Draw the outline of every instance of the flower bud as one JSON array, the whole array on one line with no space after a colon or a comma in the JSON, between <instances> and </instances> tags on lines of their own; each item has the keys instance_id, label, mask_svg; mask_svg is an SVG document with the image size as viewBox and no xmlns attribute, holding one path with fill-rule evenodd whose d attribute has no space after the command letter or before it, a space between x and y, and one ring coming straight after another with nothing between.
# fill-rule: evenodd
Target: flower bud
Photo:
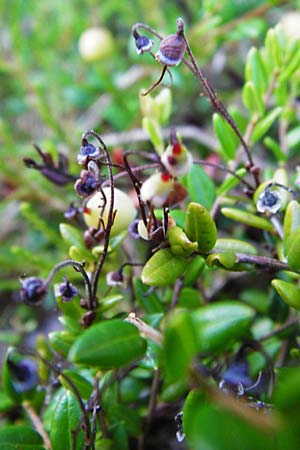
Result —
<instances>
[{"instance_id":1,"label":"flower bud","mask_svg":"<svg viewBox=\"0 0 300 450\"><path fill-rule=\"evenodd\" d=\"M109 272L106 276L106 281L108 286L113 287L120 286L124 286L124 278L123 274L119 271L114 271L116 272Z\"/></svg>"},{"instance_id":2,"label":"flower bud","mask_svg":"<svg viewBox=\"0 0 300 450\"><path fill-rule=\"evenodd\" d=\"M110 208L111 196L111 187L105 187L100 191L95 193L88 201L84 210L84 219L88 227L92 227L98 229L100 217L103 221L105 226L107 226L108 217ZM135 217L136 212L133 200L124 192L114 187L114 210L116 213L111 231L111 235L113 236L128 228L128 227Z\"/></svg>"},{"instance_id":3,"label":"flower bud","mask_svg":"<svg viewBox=\"0 0 300 450\"><path fill-rule=\"evenodd\" d=\"M150 202L155 208L159 208L164 206L173 187L173 183L171 177L168 173L164 172L165 173L156 173L149 177L143 184L141 188L141 199L145 202Z\"/></svg>"},{"instance_id":4,"label":"flower bud","mask_svg":"<svg viewBox=\"0 0 300 450\"><path fill-rule=\"evenodd\" d=\"M175 144L170 144L165 151L161 157L161 161L170 174L175 177L184 175L188 173L192 165L193 160L191 154L180 142L176 140Z\"/></svg>"},{"instance_id":5,"label":"flower bud","mask_svg":"<svg viewBox=\"0 0 300 450\"><path fill-rule=\"evenodd\" d=\"M101 155L100 149L92 144L88 143L85 143L87 144L81 146L80 149L78 156L77 155L77 160L80 165L84 165L86 166L89 160L94 160L98 159Z\"/></svg>"},{"instance_id":6,"label":"flower bud","mask_svg":"<svg viewBox=\"0 0 300 450\"><path fill-rule=\"evenodd\" d=\"M21 281L22 287L20 291L20 299L26 304L30 306L36 306L40 305L47 293L47 290L43 280L36 277L30 277Z\"/></svg>"},{"instance_id":7,"label":"flower bud","mask_svg":"<svg viewBox=\"0 0 300 450\"><path fill-rule=\"evenodd\" d=\"M80 174L80 178L77 179L74 185L74 188L77 193L80 197L86 197L90 195L99 187L99 183L96 179L94 175L90 172L86 170L82 170Z\"/></svg>"}]
</instances>

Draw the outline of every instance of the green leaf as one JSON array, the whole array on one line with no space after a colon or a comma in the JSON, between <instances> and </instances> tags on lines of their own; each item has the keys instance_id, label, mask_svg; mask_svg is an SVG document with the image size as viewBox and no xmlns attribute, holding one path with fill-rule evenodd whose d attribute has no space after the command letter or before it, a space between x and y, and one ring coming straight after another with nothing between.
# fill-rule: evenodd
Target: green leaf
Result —
<instances>
[{"instance_id":1,"label":"green leaf","mask_svg":"<svg viewBox=\"0 0 300 450\"><path fill-rule=\"evenodd\" d=\"M300 228L298 228L298 229L290 234L285 243L286 255L288 263L291 269L298 270L300 269Z\"/></svg>"},{"instance_id":2,"label":"green leaf","mask_svg":"<svg viewBox=\"0 0 300 450\"><path fill-rule=\"evenodd\" d=\"M147 262L143 268L141 275L142 282L147 285L154 286L165 286L173 283L182 275L186 268L186 258L178 256L174 256L170 249L161 249L154 254Z\"/></svg>"},{"instance_id":3,"label":"green leaf","mask_svg":"<svg viewBox=\"0 0 300 450\"><path fill-rule=\"evenodd\" d=\"M67 369L62 372L62 374L64 374L58 377L61 383L64 387L67 390L72 391L72 388L68 382L63 375L64 375L68 377L73 383L76 387L78 391L83 399L89 399L93 391L93 385L85 378L84 377L73 370L69 370Z\"/></svg>"},{"instance_id":4,"label":"green leaf","mask_svg":"<svg viewBox=\"0 0 300 450\"><path fill-rule=\"evenodd\" d=\"M270 29L267 34L265 42L266 49L268 62L271 70L275 67L280 67L282 62L281 49L280 41L278 35L278 29Z\"/></svg>"},{"instance_id":5,"label":"green leaf","mask_svg":"<svg viewBox=\"0 0 300 450\"><path fill-rule=\"evenodd\" d=\"M262 217L257 216L254 214L235 208L231 208L225 207L220 210L224 216L235 221L245 224L252 227L269 231L273 231L273 225L266 219Z\"/></svg>"},{"instance_id":6,"label":"green leaf","mask_svg":"<svg viewBox=\"0 0 300 450\"><path fill-rule=\"evenodd\" d=\"M97 313L103 314L102 313L110 310L113 308L123 300L123 296L119 294L113 294L100 299L102 300L101 301L97 308Z\"/></svg>"},{"instance_id":7,"label":"green leaf","mask_svg":"<svg viewBox=\"0 0 300 450\"><path fill-rule=\"evenodd\" d=\"M204 300L200 293L198 289L196 289L189 287L183 287L180 292L177 304L180 307L191 309L199 307L199 306L204 304Z\"/></svg>"},{"instance_id":8,"label":"green leaf","mask_svg":"<svg viewBox=\"0 0 300 450\"><path fill-rule=\"evenodd\" d=\"M213 117L213 123L215 134L216 134L221 145L222 150L224 155L226 159L230 160L234 160L239 141L236 135L229 124L218 114L214 112Z\"/></svg>"},{"instance_id":9,"label":"green leaf","mask_svg":"<svg viewBox=\"0 0 300 450\"><path fill-rule=\"evenodd\" d=\"M245 105L252 114L256 114L259 118L260 117L264 114L265 110L265 106L261 97L257 91L252 81L249 81L244 85L242 94L243 98L243 101Z\"/></svg>"},{"instance_id":10,"label":"green leaf","mask_svg":"<svg viewBox=\"0 0 300 450\"><path fill-rule=\"evenodd\" d=\"M143 128L148 134L153 145L155 149L160 156L163 154L164 150L164 144L160 127L157 121L154 119L148 117L144 117L142 120L142 124Z\"/></svg>"},{"instance_id":11,"label":"green leaf","mask_svg":"<svg viewBox=\"0 0 300 450\"><path fill-rule=\"evenodd\" d=\"M300 50L299 48L295 55L293 55L289 63L285 66L280 75L278 79L279 83L281 83L285 82L291 78L295 72L299 69L300 59Z\"/></svg>"},{"instance_id":12,"label":"green leaf","mask_svg":"<svg viewBox=\"0 0 300 450\"><path fill-rule=\"evenodd\" d=\"M209 254L206 260L207 265L210 267L216 266L217 267L223 268L229 270L233 270L234 267L236 262L236 256L234 252L230 251L226 251L226 252L217 253L213 253Z\"/></svg>"},{"instance_id":13,"label":"green leaf","mask_svg":"<svg viewBox=\"0 0 300 450\"><path fill-rule=\"evenodd\" d=\"M78 402L74 394L70 391L66 391L61 395L53 412L52 416L50 432L50 437L53 449L58 450L74 449L81 450L84 444L84 436L80 426L82 415ZM73 445L74 439L74 433L76 433L76 446Z\"/></svg>"},{"instance_id":14,"label":"green leaf","mask_svg":"<svg viewBox=\"0 0 300 450\"><path fill-rule=\"evenodd\" d=\"M160 313L164 313L164 309L160 300L155 291L148 293L149 289L147 286L145 286L139 278L135 277L133 280L133 284L135 296L138 301L140 306L148 313L151 314Z\"/></svg>"},{"instance_id":15,"label":"green leaf","mask_svg":"<svg viewBox=\"0 0 300 450\"><path fill-rule=\"evenodd\" d=\"M62 237L66 243L76 248L78 252L86 258L86 259L91 260L92 256L90 252L88 252L86 248L83 240L82 231L69 224L61 223L59 226L60 232Z\"/></svg>"},{"instance_id":16,"label":"green leaf","mask_svg":"<svg viewBox=\"0 0 300 450\"><path fill-rule=\"evenodd\" d=\"M177 226L173 226L168 229L167 236L168 241L172 252L175 256L187 256L194 252L198 250L198 246L197 242L191 242L181 228Z\"/></svg>"},{"instance_id":17,"label":"green leaf","mask_svg":"<svg viewBox=\"0 0 300 450\"><path fill-rule=\"evenodd\" d=\"M268 131L277 118L279 117L282 111L282 107L277 107L272 110L256 124L251 137L252 142L254 143L261 139Z\"/></svg>"},{"instance_id":18,"label":"green leaf","mask_svg":"<svg viewBox=\"0 0 300 450\"><path fill-rule=\"evenodd\" d=\"M240 183L240 180L236 177L233 175L229 175L222 184L218 187L217 192L218 195L224 195L229 191L235 187ZM241 168L237 170L236 169L236 174L241 177L243 177L247 174L247 170L245 168Z\"/></svg>"},{"instance_id":19,"label":"green leaf","mask_svg":"<svg viewBox=\"0 0 300 450\"><path fill-rule=\"evenodd\" d=\"M50 333L49 334L49 341L51 346L56 352L65 357L66 357L73 343L75 338L75 334L68 332L70 331L54 331Z\"/></svg>"},{"instance_id":20,"label":"green leaf","mask_svg":"<svg viewBox=\"0 0 300 450\"><path fill-rule=\"evenodd\" d=\"M227 348L233 342L242 338L249 332L249 328L256 312L248 306L236 301L227 300L208 305L190 313L197 336L197 343L198 351L203 352L214 352L218 350Z\"/></svg>"},{"instance_id":21,"label":"green leaf","mask_svg":"<svg viewBox=\"0 0 300 450\"><path fill-rule=\"evenodd\" d=\"M284 222L284 251L286 255L288 251L288 239L291 235L292 233L296 232L299 227L300 229L300 205L296 200L292 200L288 205L285 213Z\"/></svg>"},{"instance_id":22,"label":"green leaf","mask_svg":"<svg viewBox=\"0 0 300 450\"><path fill-rule=\"evenodd\" d=\"M266 147L270 149L277 160L280 161L287 162L287 156L282 150L278 143L274 139L269 136L268 136L264 138L263 142Z\"/></svg>"},{"instance_id":23,"label":"green leaf","mask_svg":"<svg viewBox=\"0 0 300 450\"><path fill-rule=\"evenodd\" d=\"M11 425L3 426L0 430L0 447L4 450L44 450L44 445L42 437L33 429L27 426L19 425Z\"/></svg>"},{"instance_id":24,"label":"green leaf","mask_svg":"<svg viewBox=\"0 0 300 450\"><path fill-rule=\"evenodd\" d=\"M200 275L203 271L205 267L205 261L203 257L199 255L196 255L188 265L187 267L186 274L185 272L183 283L184 281L184 286L191 286L196 283L197 280Z\"/></svg>"},{"instance_id":25,"label":"green leaf","mask_svg":"<svg viewBox=\"0 0 300 450\"><path fill-rule=\"evenodd\" d=\"M121 367L133 361L142 357L146 351L146 341L140 336L137 328L133 325L120 319L116 319L94 324L77 338L69 353L69 358L74 362L78 364L83 364L92 366L96 366L104 370Z\"/></svg>"},{"instance_id":26,"label":"green leaf","mask_svg":"<svg viewBox=\"0 0 300 450\"><path fill-rule=\"evenodd\" d=\"M258 253L257 249L252 245L247 242L241 240L228 238L219 238L221 239L217 239L215 246L213 249L214 252L224 252L231 251L237 253L244 253L253 255L257 255Z\"/></svg>"},{"instance_id":27,"label":"green leaf","mask_svg":"<svg viewBox=\"0 0 300 450\"><path fill-rule=\"evenodd\" d=\"M204 205L207 209L211 208L216 198L216 192L214 184L210 178L206 173L201 167L197 165L193 165L187 176L187 187L191 201Z\"/></svg>"},{"instance_id":28,"label":"green leaf","mask_svg":"<svg viewBox=\"0 0 300 450\"><path fill-rule=\"evenodd\" d=\"M283 300L290 306L298 310L300 310L300 288L289 282L278 279L273 279L271 283L271 284Z\"/></svg>"},{"instance_id":29,"label":"green leaf","mask_svg":"<svg viewBox=\"0 0 300 450\"><path fill-rule=\"evenodd\" d=\"M205 207L197 203L192 202L188 205L186 213L185 222L185 230L186 234L191 241L198 243L198 250L201 252L206 253L211 250L214 246L217 238L217 231L216 226L214 221Z\"/></svg>"},{"instance_id":30,"label":"green leaf","mask_svg":"<svg viewBox=\"0 0 300 450\"><path fill-rule=\"evenodd\" d=\"M185 402L183 413L183 427L190 448L194 450L253 450L274 450L274 436L261 426L252 426L256 422L260 425L261 417L261 411L256 412L253 408L252 422L247 422L245 413L239 413L241 406L239 400L232 398L232 405L235 404L230 410L227 406L226 394L216 393L216 397L211 399L203 393L195 390L190 392ZM216 403L218 399L220 404Z\"/></svg>"},{"instance_id":31,"label":"green leaf","mask_svg":"<svg viewBox=\"0 0 300 450\"><path fill-rule=\"evenodd\" d=\"M249 51L247 57L245 72L247 82L253 82L254 93L259 99L261 106L263 105L262 94L266 91L268 84L268 73L265 66L258 49L253 46Z\"/></svg>"},{"instance_id":32,"label":"green leaf","mask_svg":"<svg viewBox=\"0 0 300 450\"><path fill-rule=\"evenodd\" d=\"M179 380L183 377L186 377L188 369L197 350L196 341L197 343L196 335L190 313L184 311L176 312L169 317L164 336L164 344L163 349L166 375L168 382L174 382Z\"/></svg>"}]
</instances>

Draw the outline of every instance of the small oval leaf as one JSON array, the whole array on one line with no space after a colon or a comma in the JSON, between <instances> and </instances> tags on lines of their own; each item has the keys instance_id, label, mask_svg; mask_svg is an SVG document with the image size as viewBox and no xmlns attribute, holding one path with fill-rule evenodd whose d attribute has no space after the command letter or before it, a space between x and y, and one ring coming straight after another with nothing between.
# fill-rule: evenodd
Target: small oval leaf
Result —
<instances>
[{"instance_id":1,"label":"small oval leaf","mask_svg":"<svg viewBox=\"0 0 300 450\"><path fill-rule=\"evenodd\" d=\"M290 234L285 243L287 261L291 269L295 270L299 270L300 268L300 228Z\"/></svg>"},{"instance_id":2,"label":"small oval leaf","mask_svg":"<svg viewBox=\"0 0 300 450\"><path fill-rule=\"evenodd\" d=\"M199 248L197 242L191 242L181 228L176 226L172 226L174 227L169 228L167 233L167 237L172 253L177 256L188 256Z\"/></svg>"},{"instance_id":3,"label":"small oval leaf","mask_svg":"<svg viewBox=\"0 0 300 450\"><path fill-rule=\"evenodd\" d=\"M294 233L299 227L300 229L300 207L299 203L295 200L292 200L288 205L285 213L284 222L284 249L285 255L288 251L288 247L287 243L288 239L292 233Z\"/></svg>"},{"instance_id":4,"label":"small oval leaf","mask_svg":"<svg viewBox=\"0 0 300 450\"><path fill-rule=\"evenodd\" d=\"M216 196L216 192L214 183L204 170L199 165L193 165L189 172L187 176L187 187L191 201L199 203L203 205L208 209L211 208L215 200Z\"/></svg>"},{"instance_id":5,"label":"small oval leaf","mask_svg":"<svg viewBox=\"0 0 300 450\"><path fill-rule=\"evenodd\" d=\"M147 262L143 268L141 275L142 283L152 286L165 286L173 283L182 275L185 270L186 266L186 259L182 257L178 256L174 256L170 249L161 249L152 256Z\"/></svg>"},{"instance_id":6,"label":"small oval leaf","mask_svg":"<svg viewBox=\"0 0 300 450\"><path fill-rule=\"evenodd\" d=\"M205 352L209 352L218 350L222 348L227 348L232 341L240 339L247 334L251 323L255 315L255 311L248 306L236 301L227 300L208 305L201 308L196 311L190 313L197 333L198 351Z\"/></svg>"},{"instance_id":7,"label":"small oval leaf","mask_svg":"<svg viewBox=\"0 0 300 450\"><path fill-rule=\"evenodd\" d=\"M72 361L78 364L83 364L92 366L96 366L104 370L121 367L143 356L146 350L146 341L140 336L137 328L131 324L118 319L114 319L95 324L85 331L79 336L70 350L69 357Z\"/></svg>"},{"instance_id":8,"label":"small oval leaf","mask_svg":"<svg viewBox=\"0 0 300 450\"><path fill-rule=\"evenodd\" d=\"M273 279L271 283L271 284L280 296L284 301L286 303L290 306L298 310L300 310L300 288L291 283L278 279Z\"/></svg>"},{"instance_id":9,"label":"small oval leaf","mask_svg":"<svg viewBox=\"0 0 300 450\"><path fill-rule=\"evenodd\" d=\"M217 239L216 244L213 250L215 252L224 252L231 251L237 253L244 253L253 255L257 255L258 253L257 249L252 245L247 242L241 240L228 238L219 238L221 239Z\"/></svg>"},{"instance_id":10,"label":"small oval leaf","mask_svg":"<svg viewBox=\"0 0 300 450\"><path fill-rule=\"evenodd\" d=\"M192 202L188 206L186 213L185 220L185 230L186 234L191 241L198 243L198 248L200 252L206 253L211 250L214 246L217 238L217 231L216 226L214 221L205 207L197 203Z\"/></svg>"},{"instance_id":11,"label":"small oval leaf","mask_svg":"<svg viewBox=\"0 0 300 450\"><path fill-rule=\"evenodd\" d=\"M273 231L273 226L271 222L264 218L240 209L234 208L225 207L220 210L224 216L228 218L245 224L252 227L261 229L269 231Z\"/></svg>"}]
</instances>

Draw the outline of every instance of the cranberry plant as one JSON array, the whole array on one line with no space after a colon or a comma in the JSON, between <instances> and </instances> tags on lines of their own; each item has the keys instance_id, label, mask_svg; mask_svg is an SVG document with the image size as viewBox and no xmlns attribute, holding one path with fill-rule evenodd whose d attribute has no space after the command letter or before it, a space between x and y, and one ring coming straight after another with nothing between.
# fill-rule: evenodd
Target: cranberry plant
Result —
<instances>
[{"instance_id":1,"label":"cranberry plant","mask_svg":"<svg viewBox=\"0 0 300 450\"><path fill-rule=\"evenodd\" d=\"M289 37L280 26L269 30L262 48L250 48L245 65L245 81L238 103L227 108L198 64L188 40L183 20L178 18L174 34L163 37L146 24L138 23L131 28L138 55L156 60L157 79L152 86L140 92L142 124L149 137L149 152L142 148L112 153L97 130L84 130L77 157L77 172L69 171L69 162L60 153L56 162L48 152L36 147L39 159L24 157L27 170L36 170L53 185L75 184L74 200L59 227L61 238L68 246L69 259L56 262L45 277L28 274L21 278L20 300L29 308L42 308L53 291L61 327L37 338L34 346L18 344L9 348L3 365L0 404L4 419L0 434L2 448L59 449L145 449L149 448L238 449L299 449L299 385L300 233L299 174L296 166L299 141L298 111L300 42ZM214 155L198 160L192 147L171 122L173 67L192 73L193 81L211 105L213 130L219 142ZM24 214L47 232L44 222L25 203ZM170 135L165 139L162 128L168 122ZM169 81L168 89L159 85Z\"/></svg>"}]
</instances>

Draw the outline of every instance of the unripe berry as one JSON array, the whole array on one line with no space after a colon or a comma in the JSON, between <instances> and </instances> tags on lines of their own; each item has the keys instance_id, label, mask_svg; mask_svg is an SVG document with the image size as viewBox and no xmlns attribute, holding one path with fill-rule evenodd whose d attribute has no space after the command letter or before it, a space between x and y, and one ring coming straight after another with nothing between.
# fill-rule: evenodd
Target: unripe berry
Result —
<instances>
[{"instance_id":1,"label":"unripe berry","mask_svg":"<svg viewBox=\"0 0 300 450\"><path fill-rule=\"evenodd\" d=\"M162 173L156 173L149 177L143 184L141 188L141 199L145 202L150 202L155 208L159 208L164 206L173 187L173 183L170 175L166 172Z\"/></svg>"},{"instance_id":2,"label":"unripe berry","mask_svg":"<svg viewBox=\"0 0 300 450\"><path fill-rule=\"evenodd\" d=\"M99 222L99 218L101 217L106 227L109 213L111 197L111 187L104 187L102 190L105 197L104 199L102 192L96 192L88 201L84 210L84 219L88 227L98 228ZM117 234L124 230L126 230L135 217L136 213L135 207L132 199L127 194L116 188L114 190L114 210L116 213L113 225L111 231L112 236Z\"/></svg>"},{"instance_id":3,"label":"unripe berry","mask_svg":"<svg viewBox=\"0 0 300 450\"><path fill-rule=\"evenodd\" d=\"M83 32L80 37L78 47L79 45L79 52L82 58L87 61L90 62L99 60L106 56L112 51L113 47L113 39L111 33L105 28L96 27L94 28L90 28Z\"/></svg>"}]
</instances>

